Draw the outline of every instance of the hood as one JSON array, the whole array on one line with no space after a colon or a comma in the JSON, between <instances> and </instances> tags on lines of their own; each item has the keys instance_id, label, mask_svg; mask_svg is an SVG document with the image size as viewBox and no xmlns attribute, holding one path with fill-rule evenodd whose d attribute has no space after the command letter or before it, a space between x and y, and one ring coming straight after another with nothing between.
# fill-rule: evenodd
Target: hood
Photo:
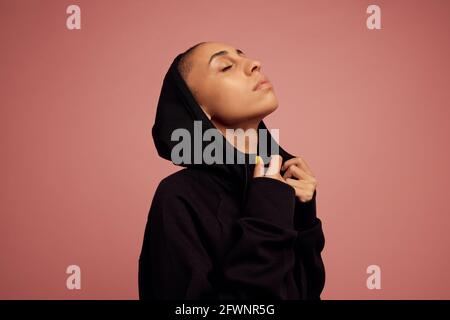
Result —
<instances>
[{"instance_id":1,"label":"hood","mask_svg":"<svg viewBox=\"0 0 450 320\"><path fill-rule=\"evenodd\" d=\"M173 131L181 128L187 130L192 138L192 141L195 134L194 129L194 121L197 121L197 133L200 125L202 134L209 129L213 129L218 130L203 111L195 99L181 75L178 71L177 65L182 56L181 52L173 61L164 78L156 112L155 122L152 128L152 137L159 156L172 162L171 154L174 147L181 142L177 138L176 142L171 139ZM199 151L199 146L195 147L193 142L191 144L190 161L183 162L177 165L184 167L198 168L204 170L211 170L231 179L239 181L247 180L249 173L253 173L255 154L244 153L235 147L222 135L220 135L221 143L223 150L223 159L222 163L205 164L202 160L200 164L194 161L194 151ZM268 142L266 155L260 154L267 166L270 159L271 146L274 144L278 147L278 153L283 157L283 162L294 157L279 146L262 120L259 124L259 129L266 129ZM233 152L236 160L239 156L246 162L240 163L227 164L225 160L225 156L228 152ZM204 149L213 142L201 139L200 148L202 155ZM259 152L259 145L257 153Z\"/></svg>"}]
</instances>

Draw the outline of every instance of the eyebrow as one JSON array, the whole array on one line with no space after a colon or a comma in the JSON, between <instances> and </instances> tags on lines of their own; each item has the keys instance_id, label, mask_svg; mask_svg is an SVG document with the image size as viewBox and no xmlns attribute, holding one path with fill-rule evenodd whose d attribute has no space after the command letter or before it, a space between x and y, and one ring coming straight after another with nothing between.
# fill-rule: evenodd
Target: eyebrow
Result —
<instances>
[{"instance_id":1,"label":"eyebrow","mask_svg":"<svg viewBox=\"0 0 450 320\"><path fill-rule=\"evenodd\" d=\"M217 52L212 55L209 60L208 64L210 64L214 58L215 58L219 56L227 55L229 52L225 50L224 50ZM242 50L238 49L236 49L236 53L239 54L244 54L244 52Z\"/></svg>"}]
</instances>

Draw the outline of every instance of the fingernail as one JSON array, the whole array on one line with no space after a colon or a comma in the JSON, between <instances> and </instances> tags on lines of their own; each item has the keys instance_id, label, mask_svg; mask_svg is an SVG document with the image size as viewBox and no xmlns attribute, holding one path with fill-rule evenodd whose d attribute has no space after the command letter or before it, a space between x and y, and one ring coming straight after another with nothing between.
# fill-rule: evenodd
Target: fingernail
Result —
<instances>
[{"instance_id":1,"label":"fingernail","mask_svg":"<svg viewBox=\"0 0 450 320\"><path fill-rule=\"evenodd\" d=\"M257 155L255 160L255 164L257 165L261 163L263 163L263 161L261 157Z\"/></svg>"}]
</instances>

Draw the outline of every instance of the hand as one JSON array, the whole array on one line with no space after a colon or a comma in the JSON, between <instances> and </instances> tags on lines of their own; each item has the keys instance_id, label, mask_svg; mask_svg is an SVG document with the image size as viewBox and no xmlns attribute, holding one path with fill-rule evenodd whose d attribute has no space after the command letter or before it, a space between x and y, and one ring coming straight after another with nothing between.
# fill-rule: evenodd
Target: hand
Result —
<instances>
[{"instance_id":1,"label":"hand","mask_svg":"<svg viewBox=\"0 0 450 320\"><path fill-rule=\"evenodd\" d=\"M282 178L285 179L286 183L292 186L295 190L296 197L302 202L306 202L311 200L318 184L317 180L311 170L307 164L305 160L300 157L296 157L289 160L284 163L281 169L286 170Z\"/></svg>"},{"instance_id":2,"label":"hand","mask_svg":"<svg viewBox=\"0 0 450 320\"><path fill-rule=\"evenodd\" d=\"M270 160L269 167L265 173L264 163L261 157L257 156L256 155L256 160L254 172L254 177L266 177L275 179L280 181L284 183L286 183L285 179L280 175L280 170L282 163L282 157L279 155L273 155Z\"/></svg>"}]
</instances>

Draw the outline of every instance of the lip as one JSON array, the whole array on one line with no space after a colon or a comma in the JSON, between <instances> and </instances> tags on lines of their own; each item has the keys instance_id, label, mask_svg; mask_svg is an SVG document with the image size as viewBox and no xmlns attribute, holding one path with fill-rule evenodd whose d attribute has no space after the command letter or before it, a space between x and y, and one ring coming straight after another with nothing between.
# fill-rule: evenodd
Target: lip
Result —
<instances>
[{"instance_id":1,"label":"lip","mask_svg":"<svg viewBox=\"0 0 450 320\"><path fill-rule=\"evenodd\" d=\"M270 87L272 86L270 82L266 77L262 77L257 83L254 87L253 90L254 91L258 90L263 88Z\"/></svg>"}]
</instances>

